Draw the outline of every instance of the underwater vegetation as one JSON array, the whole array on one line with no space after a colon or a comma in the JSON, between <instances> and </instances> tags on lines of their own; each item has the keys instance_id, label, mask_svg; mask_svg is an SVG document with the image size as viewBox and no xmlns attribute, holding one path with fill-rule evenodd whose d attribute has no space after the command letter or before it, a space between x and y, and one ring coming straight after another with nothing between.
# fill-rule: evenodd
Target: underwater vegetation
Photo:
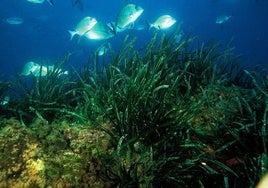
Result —
<instances>
[{"instance_id":1,"label":"underwater vegetation","mask_svg":"<svg viewBox=\"0 0 268 188\"><path fill-rule=\"evenodd\" d=\"M267 148L268 77L257 71L246 70L238 64L239 57L234 56L231 46L222 50L222 46L212 41L202 44L198 43L191 35L183 37L178 44L175 39L180 31L179 27L172 35L164 35L156 32L143 50L136 50L135 39L126 38L119 50L115 52L110 44L109 51L106 55L110 62L107 66L99 67L100 60L97 55L92 57L83 71L79 72L74 69L73 74L62 75L59 67L68 60L68 56L45 76L33 77L30 83L19 77L14 82L0 83L0 98L4 98L9 90L17 92L15 97L10 96L9 102L1 106L0 131L0 186L53 187L213 187L254 187L268 170Z\"/></svg>"}]
</instances>

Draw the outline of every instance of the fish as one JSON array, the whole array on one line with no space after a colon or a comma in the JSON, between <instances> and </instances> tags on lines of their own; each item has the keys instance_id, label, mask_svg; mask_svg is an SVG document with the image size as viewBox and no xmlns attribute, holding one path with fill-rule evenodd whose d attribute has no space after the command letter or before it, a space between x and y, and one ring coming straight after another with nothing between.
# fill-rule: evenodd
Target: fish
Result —
<instances>
[{"instance_id":1,"label":"fish","mask_svg":"<svg viewBox=\"0 0 268 188\"><path fill-rule=\"evenodd\" d=\"M83 11L84 7L84 6L81 0L71 0L72 4L72 6L73 6L77 8L81 11Z\"/></svg>"},{"instance_id":2,"label":"fish","mask_svg":"<svg viewBox=\"0 0 268 188\"><path fill-rule=\"evenodd\" d=\"M135 25L132 29L140 31L146 29L147 25L146 27L146 24L142 24L138 25Z\"/></svg>"},{"instance_id":3,"label":"fish","mask_svg":"<svg viewBox=\"0 0 268 188\"><path fill-rule=\"evenodd\" d=\"M45 1L49 3L50 5L54 6L54 2L51 0L27 0L28 2L37 4L41 4L45 2Z\"/></svg>"},{"instance_id":4,"label":"fish","mask_svg":"<svg viewBox=\"0 0 268 188\"><path fill-rule=\"evenodd\" d=\"M32 61L28 61L30 62L27 62L24 66L22 71L20 75L24 76L28 76L32 75L36 77L41 76L46 76L49 72L54 70L54 65L49 66L45 66L39 65L39 64ZM59 74L60 75L64 74L68 74L68 71L64 71L60 69L57 69L57 71Z\"/></svg>"},{"instance_id":5,"label":"fish","mask_svg":"<svg viewBox=\"0 0 268 188\"><path fill-rule=\"evenodd\" d=\"M184 33L182 31L180 32L174 36L174 40L175 44L179 44L181 42L184 35Z\"/></svg>"},{"instance_id":6,"label":"fish","mask_svg":"<svg viewBox=\"0 0 268 188\"><path fill-rule=\"evenodd\" d=\"M39 65L36 63L32 61L30 61L25 64L21 73L21 75L26 76L30 75L34 72L35 72Z\"/></svg>"},{"instance_id":7,"label":"fish","mask_svg":"<svg viewBox=\"0 0 268 188\"><path fill-rule=\"evenodd\" d=\"M128 4L120 10L117 16L117 18L114 26L114 30L115 32L119 29L123 29L130 25L131 23L132 25L143 12L145 10L141 7L134 4Z\"/></svg>"},{"instance_id":8,"label":"fish","mask_svg":"<svg viewBox=\"0 0 268 188\"><path fill-rule=\"evenodd\" d=\"M117 26L116 31L116 33L122 32L128 30L139 30L137 31L143 30L147 28L147 24L143 24L135 25L131 24L129 25L124 28L118 28ZM111 22L107 24L113 31L114 29L115 22Z\"/></svg>"},{"instance_id":9,"label":"fish","mask_svg":"<svg viewBox=\"0 0 268 188\"><path fill-rule=\"evenodd\" d=\"M150 28L155 27L153 28L160 29L167 29L169 28L176 23L176 19L169 15L163 15L159 17L154 21L154 22L150 24Z\"/></svg>"},{"instance_id":10,"label":"fish","mask_svg":"<svg viewBox=\"0 0 268 188\"><path fill-rule=\"evenodd\" d=\"M0 100L0 105L2 105L3 106L8 104L10 100L10 97L9 96L5 96L3 100L1 102Z\"/></svg>"},{"instance_id":11,"label":"fish","mask_svg":"<svg viewBox=\"0 0 268 188\"><path fill-rule=\"evenodd\" d=\"M105 23L101 22L97 22L92 29L88 30L83 36L84 36L89 39L94 40L103 40L108 39L114 36L115 36L115 34L113 30Z\"/></svg>"},{"instance_id":12,"label":"fish","mask_svg":"<svg viewBox=\"0 0 268 188\"><path fill-rule=\"evenodd\" d=\"M101 45L98 49L97 47L96 53L98 56L102 56L106 54L108 50L108 49L105 45Z\"/></svg>"},{"instance_id":13,"label":"fish","mask_svg":"<svg viewBox=\"0 0 268 188\"><path fill-rule=\"evenodd\" d=\"M27 0L28 2L33 3L40 4L44 3L45 0Z\"/></svg>"},{"instance_id":14,"label":"fish","mask_svg":"<svg viewBox=\"0 0 268 188\"><path fill-rule=\"evenodd\" d=\"M10 17L5 20L8 24L15 25L19 25L23 23L24 21L22 18L18 17Z\"/></svg>"},{"instance_id":15,"label":"fish","mask_svg":"<svg viewBox=\"0 0 268 188\"><path fill-rule=\"evenodd\" d=\"M217 24L222 24L228 21L232 16L222 15L220 16L218 16L215 22Z\"/></svg>"},{"instance_id":16,"label":"fish","mask_svg":"<svg viewBox=\"0 0 268 188\"><path fill-rule=\"evenodd\" d=\"M74 31L69 30L69 32L71 36L70 35L70 40L72 40L72 38L76 35L82 36L83 35L90 30L96 25L97 21L95 18L87 16L88 17L84 17L77 25Z\"/></svg>"}]
</instances>

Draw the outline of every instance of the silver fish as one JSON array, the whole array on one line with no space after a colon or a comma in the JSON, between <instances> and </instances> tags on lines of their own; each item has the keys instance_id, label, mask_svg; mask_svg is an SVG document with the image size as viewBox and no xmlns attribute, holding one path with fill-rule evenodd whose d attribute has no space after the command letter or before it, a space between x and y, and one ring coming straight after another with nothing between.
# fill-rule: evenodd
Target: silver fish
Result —
<instances>
[{"instance_id":1,"label":"silver fish","mask_svg":"<svg viewBox=\"0 0 268 188\"><path fill-rule=\"evenodd\" d=\"M73 7L75 7L79 9L81 11L85 10L84 9L84 6L81 0L71 0Z\"/></svg>"},{"instance_id":2,"label":"silver fish","mask_svg":"<svg viewBox=\"0 0 268 188\"><path fill-rule=\"evenodd\" d=\"M19 25L23 23L24 21L22 18L18 17L10 17L5 20L8 24L15 25Z\"/></svg>"},{"instance_id":3,"label":"silver fish","mask_svg":"<svg viewBox=\"0 0 268 188\"><path fill-rule=\"evenodd\" d=\"M82 36L84 36L89 39L94 40L101 40L108 39L114 36L115 35L113 30L106 24L102 22L97 22L92 29L91 29Z\"/></svg>"},{"instance_id":4,"label":"silver fish","mask_svg":"<svg viewBox=\"0 0 268 188\"><path fill-rule=\"evenodd\" d=\"M122 32L128 30L139 30L137 31L143 30L147 28L148 28L148 24L143 24L135 25L131 24L123 28L121 28L117 27L116 29L116 33ZM115 22L111 22L107 24L112 30L114 30L115 24Z\"/></svg>"},{"instance_id":5,"label":"silver fish","mask_svg":"<svg viewBox=\"0 0 268 188\"><path fill-rule=\"evenodd\" d=\"M10 97L9 96L5 96L3 100L1 102L0 100L0 105L2 105L3 106L8 104L10 100Z\"/></svg>"},{"instance_id":6,"label":"silver fish","mask_svg":"<svg viewBox=\"0 0 268 188\"><path fill-rule=\"evenodd\" d=\"M151 24L150 23L150 28L153 27L157 29L165 29L169 28L176 23L176 19L169 15L163 15L159 17Z\"/></svg>"},{"instance_id":7,"label":"silver fish","mask_svg":"<svg viewBox=\"0 0 268 188\"><path fill-rule=\"evenodd\" d=\"M141 7L134 4L127 4L126 6L121 9L117 16L116 22L115 25L115 31L116 29L117 28L122 29L133 23L143 12L145 10Z\"/></svg>"},{"instance_id":8,"label":"silver fish","mask_svg":"<svg viewBox=\"0 0 268 188\"><path fill-rule=\"evenodd\" d=\"M72 41L72 38L76 35L82 36L83 35L91 29L96 25L97 21L95 18L89 17L84 17L77 25L74 31L69 30L70 36L71 34L70 38Z\"/></svg>"},{"instance_id":9,"label":"silver fish","mask_svg":"<svg viewBox=\"0 0 268 188\"><path fill-rule=\"evenodd\" d=\"M41 4L45 2L45 1L49 3L50 5L54 6L54 2L51 0L26 0L31 3Z\"/></svg>"},{"instance_id":10,"label":"silver fish","mask_svg":"<svg viewBox=\"0 0 268 188\"><path fill-rule=\"evenodd\" d=\"M105 45L101 45L98 49L97 47L96 53L98 56L102 56L106 54L108 50L108 49Z\"/></svg>"},{"instance_id":11,"label":"silver fish","mask_svg":"<svg viewBox=\"0 0 268 188\"><path fill-rule=\"evenodd\" d=\"M45 76L47 75L49 71L53 71L54 69L54 65L48 66L43 66L36 63L32 61L30 61L25 64L21 73L21 75L25 76L29 76L32 75L36 77L41 76ZM64 74L68 74L68 71L63 71L60 69L56 70L61 73L60 75Z\"/></svg>"},{"instance_id":12,"label":"silver fish","mask_svg":"<svg viewBox=\"0 0 268 188\"><path fill-rule=\"evenodd\" d=\"M218 17L217 18L215 22L217 24L222 24L228 21L232 16L222 15Z\"/></svg>"},{"instance_id":13,"label":"silver fish","mask_svg":"<svg viewBox=\"0 0 268 188\"><path fill-rule=\"evenodd\" d=\"M30 61L25 64L21 73L21 75L26 76L31 75L32 72L36 71L36 70L39 65L32 61Z\"/></svg>"}]
</instances>

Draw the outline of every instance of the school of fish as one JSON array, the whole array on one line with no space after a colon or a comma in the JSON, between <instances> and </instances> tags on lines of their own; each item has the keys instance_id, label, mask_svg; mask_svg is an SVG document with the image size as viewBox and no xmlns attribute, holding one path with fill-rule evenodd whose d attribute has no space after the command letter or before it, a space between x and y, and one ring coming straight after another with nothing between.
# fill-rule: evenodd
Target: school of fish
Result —
<instances>
[{"instance_id":1,"label":"school of fish","mask_svg":"<svg viewBox=\"0 0 268 188\"><path fill-rule=\"evenodd\" d=\"M76 35L85 37L91 40L103 40L108 39L114 36L119 32L122 32L129 29L138 30L142 30L148 28L148 29L152 28L161 29L167 29L176 23L176 19L169 15L163 15L159 17L152 23L135 26L134 22L141 16L144 10L142 7L131 3L124 6L118 13L115 22L105 23L94 18L90 16L85 17L80 20L77 24L74 30L69 30L71 40Z\"/></svg>"},{"instance_id":2,"label":"school of fish","mask_svg":"<svg viewBox=\"0 0 268 188\"><path fill-rule=\"evenodd\" d=\"M73 30L68 31L70 35L70 41L76 36L85 38L91 40L105 40L115 36L118 32L122 32L130 29L137 30L141 30L153 28L160 30L168 29L176 23L176 19L169 15L163 15L158 17L154 22L146 24L138 25L133 24L142 14L144 10L142 7L134 4L127 4L118 12L115 22L105 23L91 16L86 16L79 21L76 25ZM48 66L43 66L36 63L32 61L28 61L24 66L21 75L26 76L45 76L54 69L54 65ZM101 45L96 51L97 56L102 56L106 53L108 49L105 45ZM6 20L11 24L19 24L23 23L23 19L17 17L13 17ZM42 3L47 2L51 5L55 5L52 0L27 0L28 2L41 4ZM60 70L62 74L61 75L67 74L69 72Z\"/></svg>"},{"instance_id":3,"label":"school of fish","mask_svg":"<svg viewBox=\"0 0 268 188\"><path fill-rule=\"evenodd\" d=\"M141 16L144 10L141 6L131 3L126 5L117 13L116 20L113 22L106 23L97 19L97 18L90 16L86 16L79 21L76 25L73 30L69 30L70 40L71 40L76 36L85 38L91 40L105 40L114 37L117 33L126 31L127 30L142 30L149 29L153 28L157 30L164 30L168 29L174 25L178 21L170 15L166 14L160 16L156 18L154 22L148 22L140 25L134 24L137 19ZM43 76L47 75L49 71L53 70L54 66L42 66L32 61L28 61L23 68L21 75L28 76L30 75L35 76ZM16 25L20 25L25 21L19 17L10 17L5 20L7 24ZM228 21L232 17L228 15L222 15L217 17L215 23L218 24L222 24ZM31 3L42 4L46 2L54 7L54 0L25 0ZM104 55L108 49L105 45L101 45L96 51L96 55L100 56ZM84 8L80 0L72 0L72 4L80 9L80 10ZM62 74L68 74L68 71L62 71ZM178 36L178 40L182 36Z\"/></svg>"}]
</instances>

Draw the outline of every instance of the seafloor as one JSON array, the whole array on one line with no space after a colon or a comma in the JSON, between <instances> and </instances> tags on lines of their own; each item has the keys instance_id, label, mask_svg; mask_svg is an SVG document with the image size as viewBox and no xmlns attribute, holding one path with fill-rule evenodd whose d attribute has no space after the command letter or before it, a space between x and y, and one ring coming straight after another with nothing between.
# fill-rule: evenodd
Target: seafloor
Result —
<instances>
[{"instance_id":1,"label":"seafloor","mask_svg":"<svg viewBox=\"0 0 268 188\"><path fill-rule=\"evenodd\" d=\"M239 64L239 57L233 55L232 47L223 50L221 46L210 41L202 45L196 41L194 37L186 36L179 41L174 41L179 31L169 36L155 34L143 51L135 49L135 40L126 39L117 53L111 49L107 57L108 65L103 67L99 65L105 60L94 55L83 71L74 70L72 74L62 75L60 68L68 61L68 56L62 61L56 63L55 69L45 75L27 78L20 76L11 81L0 82L0 171L0 187L198 187L254 187L268 169L267 145L268 79L265 70L258 68L247 69Z\"/></svg>"}]
</instances>

